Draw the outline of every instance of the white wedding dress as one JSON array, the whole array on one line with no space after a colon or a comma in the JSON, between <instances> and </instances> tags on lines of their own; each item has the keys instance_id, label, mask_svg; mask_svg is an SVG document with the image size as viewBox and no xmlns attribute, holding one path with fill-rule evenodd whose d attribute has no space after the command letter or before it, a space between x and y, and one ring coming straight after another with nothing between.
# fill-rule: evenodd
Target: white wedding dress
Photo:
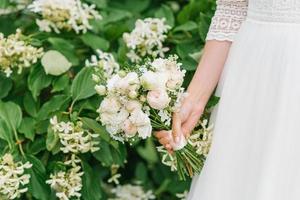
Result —
<instances>
[{"instance_id":1,"label":"white wedding dress","mask_svg":"<svg viewBox=\"0 0 300 200\"><path fill-rule=\"evenodd\" d=\"M188 200L300 200L300 0L219 0L216 13L206 40L224 40L233 41L231 48L216 94L221 97L218 105L214 110L211 121L214 125L214 135L211 149L201 174L194 178Z\"/></svg>"}]
</instances>

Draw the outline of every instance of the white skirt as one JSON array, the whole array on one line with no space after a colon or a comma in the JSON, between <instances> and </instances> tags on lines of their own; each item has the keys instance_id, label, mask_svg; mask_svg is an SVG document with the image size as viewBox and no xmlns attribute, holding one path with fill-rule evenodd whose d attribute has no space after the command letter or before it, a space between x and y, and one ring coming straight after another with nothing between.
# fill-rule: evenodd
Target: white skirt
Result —
<instances>
[{"instance_id":1,"label":"white skirt","mask_svg":"<svg viewBox=\"0 0 300 200\"><path fill-rule=\"evenodd\" d=\"M220 101L213 113L211 121L214 125L214 135L211 149L201 174L194 178L188 200L300 200L300 25L283 23L264 23L247 19L243 24L231 48L217 91L217 96L221 97Z\"/></svg>"}]
</instances>

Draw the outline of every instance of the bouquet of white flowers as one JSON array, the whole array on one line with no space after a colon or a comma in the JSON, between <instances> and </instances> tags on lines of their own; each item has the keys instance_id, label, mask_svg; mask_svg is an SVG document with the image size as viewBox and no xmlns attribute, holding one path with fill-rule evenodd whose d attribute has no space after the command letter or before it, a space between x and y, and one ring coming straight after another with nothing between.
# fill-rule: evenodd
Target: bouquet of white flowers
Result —
<instances>
[{"instance_id":1,"label":"bouquet of white flowers","mask_svg":"<svg viewBox=\"0 0 300 200\"><path fill-rule=\"evenodd\" d=\"M147 60L144 64L131 66L122 67L118 65L111 54L105 53L98 51L98 56L93 56L91 60L86 62L88 66L94 67L93 79L97 82L95 88L98 93L104 97L98 110L99 116L98 120L104 125L112 138L122 142L131 142L140 139L145 139L152 136L152 130L170 130L172 114L180 107L180 103L186 94L182 86L185 74L185 70L181 70L181 64L177 60L177 56L170 56L167 58L159 58L152 60ZM174 144L175 155L177 159L177 170L180 178L184 179L186 175L191 176L200 171L202 164L201 156L197 152L193 145L186 140L183 136L178 143Z\"/></svg>"}]
</instances>

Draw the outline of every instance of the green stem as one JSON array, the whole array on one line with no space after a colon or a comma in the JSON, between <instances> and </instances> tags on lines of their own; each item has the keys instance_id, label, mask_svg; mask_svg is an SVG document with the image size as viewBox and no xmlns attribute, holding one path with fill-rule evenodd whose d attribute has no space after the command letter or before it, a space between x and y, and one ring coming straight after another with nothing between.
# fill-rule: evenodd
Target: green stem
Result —
<instances>
[{"instance_id":1,"label":"green stem","mask_svg":"<svg viewBox=\"0 0 300 200\"><path fill-rule=\"evenodd\" d=\"M22 147L22 144L18 137L17 131L14 129L13 128L14 135L17 143L20 151L23 157L25 157L25 155L24 151Z\"/></svg>"}]
</instances>

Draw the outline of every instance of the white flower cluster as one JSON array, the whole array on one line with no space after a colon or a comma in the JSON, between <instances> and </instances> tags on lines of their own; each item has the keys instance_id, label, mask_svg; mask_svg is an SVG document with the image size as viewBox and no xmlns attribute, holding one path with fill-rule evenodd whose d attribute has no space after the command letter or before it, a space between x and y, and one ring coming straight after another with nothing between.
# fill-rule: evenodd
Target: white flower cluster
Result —
<instances>
[{"instance_id":1,"label":"white flower cluster","mask_svg":"<svg viewBox=\"0 0 300 200\"><path fill-rule=\"evenodd\" d=\"M123 96L109 96L104 99L101 103L100 107L97 111L100 115L100 120L103 125L106 125L106 129L110 134L113 139L124 142L124 139L128 139L134 137L138 133L139 137L144 139L151 136L152 128L149 116L144 111L140 102L136 100L132 100Z\"/></svg>"},{"instance_id":2,"label":"white flower cluster","mask_svg":"<svg viewBox=\"0 0 300 200\"><path fill-rule=\"evenodd\" d=\"M164 57L164 53L169 50L168 48L163 46L163 43L167 37L166 33L172 28L165 23L165 19L151 18L147 18L143 20L139 19L136 21L134 30L130 33L124 33L123 38L127 46L130 50L127 56L132 62L137 62L141 61L143 57L147 56L151 56L155 59L157 56Z\"/></svg>"},{"instance_id":3,"label":"white flower cluster","mask_svg":"<svg viewBox=\"0 0 300 200\"><path fill-rule=\"evenodd\" d=\"M96 52L97 52L97 55L92 55L90 60L86 60L86 66L90 67L94 67L95 70L97 74L97 75L95 75L94 78L96 82L101 80L102 77L98 77L103 75L106 78L111 78L111 76L115 73L119 71L120 67L118 63L116 61L111 53L104 52L98 49ZM98 74L100 75L98 76L97 76Z\"/></svg>"},{"instance_id":4,"label":"white flower cluster","mask_svg":"<svg viewBox=\"0 0 300 200\"><path fill-rule=\"evenodd\" d=\"M146 200L155 199L155 196L151 190L145 192L141 186L137 185L132 185L128 184L126 185L120 185L113 189L112 190L111 192L115 195L115 198L111 198L108 200Z\"/></svg>"},{"instance_id":5,"label":"white flower cluster","mask_svg":"<svg viewBox=\"0 0 300 200\"><path fill-rule=\"evenodd\" d=\"M0 15L4 15L16 12L23 9L28 5L30 0L10 0L8 1L10 5L8 7L4 8L0 8Z\"/></svg>"},{"instance_id":6,"label":"white flower cluster","mask_svg":"<svg viewBox=\"0 0 300 200\"><path fill-rule=\"evenodd\" d=\"M18 69L18 73L21 73L23 68L27 68L31 66L32 64L36 63L39 58L42 57L43 53L43 49L41 48L36 48L30 45L21 38L25 36L23 36L20 29L17 29L15 34L12 34L7 37L5 37L1 32L0 35L0 71L3 71L6 75L8 77L12 74L13 70Z\"/></svg>"},{"instance_id":7,"label":"white flower cluster","mask_svg":"<svg viewBox=\"0 0 300 200\"><path fill-rule=\"evenodd\" d=\"M66 171L60 171L56 173L50 175L50 179L45 182L50 185L52 189L56 192L56 196L61 200L67 200L75 198L80 199L81 195L82 183L82 178L81 178L84 173L81 171L81 167L79 166L74 166L65 172Z\"/></svg>"},{"instance_id":8,"label":"white flower cluster","mask_svg":"<svg viewBox=\"0 0 300 200\"><path fill-rule=\"evenodd\" d=\"M55 115L54 117L50 119L50 123L54 132L58 134L60 141L63 146L62 145L61 150L65 153L72 153L77 154L79 153L94 152L99 150L99 147L96 146L100 143L98 142L93 139L99 137L99 135L90 133L89 131L83 128L83 125L81 121L78 121L75 123L69 121L67 122L58 122L57 118Z\"/></svg>"},{"instance_id":9,"label":"white flower cluster","mask_svg":"<svg viewBox=\"0 0 300 200\"><path fill-rule=\"evenodd\" d=\"M176 110L178 106L180 100L183 95L183 90L182 86L184 79L185 74L185 70L181 70L181 63L177 63L178 56L171 56L167 58L159 58L154 60L147 68L143 73L141 77L141 83L143 87L148 91L146 96L148 105L153 109L159 110L158 114L163 122L168 126L170 125L172 112Z\"/></svg>"},{"instance_id":10,"label":"white flower cluster","mask_svg":"<svg viewBox=\"0 0 300 200\"><path fill-rule=\"evenodd\" d=\"M11 154L6 154L1 158L0 159L0 197L2 197L6 199L14 199L19 198L21 194L27 192L28 188L25 186L29 183L30 179L30 175L29 174L25 174L25 170L31 168L32 166L33 165L28 162L24 163L20 162L14 162L13 157Z\"/></svg>"},{"instance_id":11,"label":"white flower cluster","mask_svg":"<svg viewBox=\"0 0 300 200\"><path fill-rule=\"evenodd\" d=\"M86 60L86 63L85 61L87 67L93 67L95 72L92 76L93 80L98 84L95 87L96 92L100 95L105 95L106 91L105 85L104 87L103 85L107 80L108 79L112 77L112 75L118 72L120 68L119 64L116 61L111 53L107 53L100 50L97 50L97 55L92 55L90 60Z\"/></svg>"},{"instance_id":12,"label":"white flower cluster","mask_svg":"<svg viewBox=\"0 0 300 200\"><path fill-rule=\"evenodd\" d=\"M101 15L95 10L95 5L88 5L83 3L79 0L36 0L28 6L30 10L41 15L43 19L37 19L36 22L39 27L40 31L51 32L52 30L59 34L63 30L68 30L66 31L74 30L77 34L83 32L84 34L87 30L92 29L89 20L94 19L102 19Z\"/></svg>"},{"instance_id":13,"label":"white flower cluster","mask_svg":"<svg viewBox=\"0 0 300 200\"><path fill-rule=\"evenodd\" d=\"M188 142L194 147L195 147L197 153L206 157L208 155L209 151L212 141L213 125L208 125L208 120L204 120L199 122L199 124L201 128L198 130L193 131L193 132L190 137Z\"/></svg>"},{"instance_id":14,"label":"white flower cluster","mask_svg":"<svg viewBox=\"0 0 300 200\"><path fill-rule=\"evenodd\" d=\"M97 92L102 95L106 95L97 112L100 114L99 118L102 124L106 126L106 128L113 138L120 141L123 141L135 137L138 133L138 137L144 139L151 136L152 130L152 123L154 123L150 118L151 109L157 110L157 117L161 119L166 125L170 125L171 118L171 114L176 103L178 94L182 89L181 87L185 73L185 71L181 70L176 56L171 56L167 59L159 58L133 70L128 72L116 70L106 82L102 82L100 86L102 87L101 92Z\"/></svg>"}]
</instances>

